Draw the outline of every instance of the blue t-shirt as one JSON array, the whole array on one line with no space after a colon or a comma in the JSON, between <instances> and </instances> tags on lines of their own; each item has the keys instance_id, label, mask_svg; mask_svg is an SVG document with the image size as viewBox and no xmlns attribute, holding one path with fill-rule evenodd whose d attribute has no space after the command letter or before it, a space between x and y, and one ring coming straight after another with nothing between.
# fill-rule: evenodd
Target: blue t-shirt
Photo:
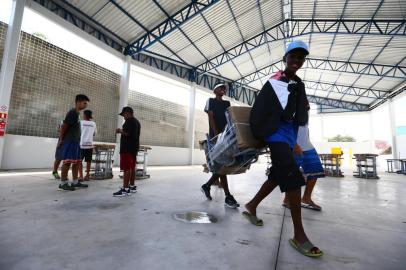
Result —
<instances>
[{"instance_id":1,"label":"blue t-shirt","mask_svg":"<svg viewBox=\"0 0 406 270\"><path fill-rule=\"evenodd\" d=\"M280 124L276 132L266 138L267 143L274 142L284 142L288 144L292 149L295 145L297 140L297 133L298 129L296 125L291 122L286 122L282 120L281 120Z\"/></svg>"}]
</instances>

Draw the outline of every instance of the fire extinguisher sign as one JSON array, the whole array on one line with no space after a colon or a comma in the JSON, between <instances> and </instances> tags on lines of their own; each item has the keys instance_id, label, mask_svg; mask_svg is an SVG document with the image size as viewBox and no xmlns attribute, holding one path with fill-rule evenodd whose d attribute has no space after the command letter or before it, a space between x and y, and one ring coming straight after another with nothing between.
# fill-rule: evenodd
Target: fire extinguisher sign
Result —
<instances>
[{"instance_id":1,"label":"fire extinguisher sign","mask_svg":"<svg viewBox=\"0 0 406 270\"><path fill-rule=\"evenodd\" d=\"M5 135L5 131L7 119L7 109L8 109L6 105L2 105L1 107L0 105L0 136L4 136Z\"/></svg>"}]
</instances>

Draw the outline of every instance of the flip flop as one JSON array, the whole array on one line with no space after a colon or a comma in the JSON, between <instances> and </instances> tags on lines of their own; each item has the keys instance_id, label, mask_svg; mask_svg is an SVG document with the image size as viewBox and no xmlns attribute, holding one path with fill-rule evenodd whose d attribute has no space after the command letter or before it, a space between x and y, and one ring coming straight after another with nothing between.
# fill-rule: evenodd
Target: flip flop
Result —
<instances>
[{"instance_id":1,"label":"flip flop","mask_svg":"<svg viewBox=\"0 0 406 270\"><path fill-rule=\"evenodd\" d=\"M321 207L317 207L317 206L311 204L305 203L302 202L301 205L302 209L303 208L309 209L317 211L321 211L322 209Z\"/></svg>"},{"instance_id":2,"label":"flip flop","mask_svg":"<svg viewBox=\"0 0 406 270\"><path fill-rule=\"evenodd\" d=\"M244 211L243 213L242 211L242 215L252 224L258 226L263 226L263 222L260 218L259 220L258 217L253 215L247 211Z\"/></svg>"},{"instance_id":3,"label":"flip flop","mask_svg":"<svg viewBox=\"0 0 406 270\"><path fill-rule=\"evenodd\" d=\"M284 203L282 203L282 206L288 209L290 209L290 206L288 204Z\"/></svg>"},{"instance_id":4,"label":"flip flop","mask_svg":"<svg viewBox=\"0 0 406 270\"><path fill-rule=\"evenodd\" d=\"M294 239L290 239L289 242L293 248L294 248L299 252L304 255L308 257L317 258L323 256L324 253L321 250L315 246L309 241L306 242L302 244L300 244L296 241ZM321 252L319 253L312 253L312 249L313 251L315 249L317 249Z\"/></svg>"}]
</instances>

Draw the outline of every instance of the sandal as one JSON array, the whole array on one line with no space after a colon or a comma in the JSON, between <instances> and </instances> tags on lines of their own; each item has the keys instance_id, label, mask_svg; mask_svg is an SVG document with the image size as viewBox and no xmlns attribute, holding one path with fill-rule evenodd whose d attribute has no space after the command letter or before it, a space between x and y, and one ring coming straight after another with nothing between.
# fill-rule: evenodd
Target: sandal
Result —
<instances>
[{"instance_id":1,"label":"sandal","mask_svg":"<svg viewBox=\"0 0 406 270\"><path fill-rule=\"evenodd\" d=\"M294 248L298 251L304 255L308 257L317 258L323 256L324 253L317 247L313 245L310 241L308 241L302 244L299 244L296 240L292 239L290 239L289 242L292 246ZM318 249L319 253L315 253Z\"/></svg>"},{"instance_id":2,"label":"sandal","mask_svg":"<svg viewBox=\"0 0 406 270\"><path fill-rule=\"evenodd\" d=\"M303 208L309 209L317 211L321 211L322 209L321 207L314 204L303 203L302 201L301 206Z\"/></svg>"},{"instance_id":3,"label":"sandal","mask_svg":"<svg viewBox=\"0 0 406 270\"><path fill-rule=\"evenodd\" d=\"M253 215L247 211L243 211L245 212L242 212L242 215L252 224L258 226L263 226L263 221L257 217L258 216Z\"/></svg>"}]
</instances>

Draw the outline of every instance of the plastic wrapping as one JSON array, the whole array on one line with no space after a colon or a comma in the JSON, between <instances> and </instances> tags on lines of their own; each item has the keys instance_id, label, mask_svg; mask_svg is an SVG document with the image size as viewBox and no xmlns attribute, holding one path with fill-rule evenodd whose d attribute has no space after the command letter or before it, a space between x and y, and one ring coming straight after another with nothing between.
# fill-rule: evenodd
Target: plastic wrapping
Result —
<instances>
[{"instance_id":1,"label":"plastic wrapping","mask_svg":"<svg viewBox=\"0 0 406 270\"><path fill-rule=\"evenodd\" d=\"M208 134L206 140L200 142L201 149L205 150L206 158L206 166L210 172L217 173L222 175L243 173L250 168L251 164L257 161L258 157L262 153L260 149L254 148L240 149L237 142L236 127L228 113L225 114L228 122L223 132L214 138L209 138Z\"/></svg>"}]
</instances>

